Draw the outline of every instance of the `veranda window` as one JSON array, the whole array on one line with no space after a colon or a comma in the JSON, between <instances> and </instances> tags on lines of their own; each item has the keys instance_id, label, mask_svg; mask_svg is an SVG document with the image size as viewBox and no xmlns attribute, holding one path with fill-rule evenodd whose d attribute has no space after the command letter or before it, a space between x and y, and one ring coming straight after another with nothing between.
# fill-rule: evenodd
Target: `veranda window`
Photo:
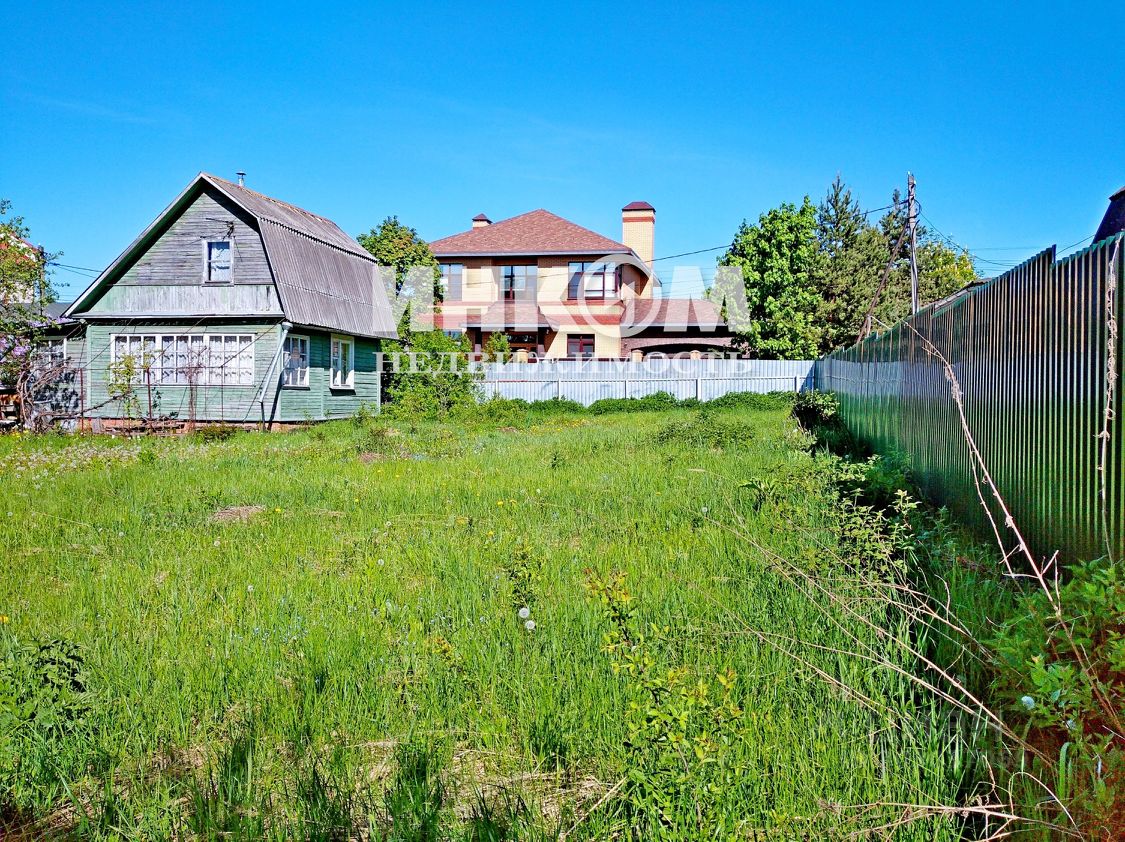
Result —
<instances>
[{"instance_id":1,"label":"veranda window","mask_svg":"<svg viewBox=\"0 0 1125 842\"><path fill-rule=\"evenodd\" d=\"M254 385L254 336L250 334L131 334L112 336L112 361L117 363L131 357L135 371L135 379L139 382L149 382L155 385Z\"/></svg>"}]
</instances>

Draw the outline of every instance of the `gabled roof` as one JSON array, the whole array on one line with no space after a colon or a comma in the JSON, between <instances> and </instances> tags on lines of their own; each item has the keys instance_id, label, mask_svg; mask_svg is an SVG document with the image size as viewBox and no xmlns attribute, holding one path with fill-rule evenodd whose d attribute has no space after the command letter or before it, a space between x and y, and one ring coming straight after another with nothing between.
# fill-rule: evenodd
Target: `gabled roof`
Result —
<instances>
[{"instance_id":1,"label":"gabled roof","mask_svg":"<svg viewBox=\"0 0 1125 842\"><path fill-rule=\"evenodd\" d=\"M202 172L75 301L63 314L68 317L80 314L100 290L115 281L146 250L201 192L209 187L222 193L256 220L284 314L292 323L363 336L392 338L397 335L386 291L381 281L375 259L331 221L284 202Z\"/></svg>"},{"instance_id":2,"label":"gabled roof","mask_svg":"<svg viewBox=\"0 0 1125 842\"><path fill-rule=\"evenodd\" d=\"M468 230L430 243L431 251L438 257L473 256L556 255L604 255L634 253L628 246L603 236L543 209L539 209L484 226Z\"/></svg>"}]
</instances>

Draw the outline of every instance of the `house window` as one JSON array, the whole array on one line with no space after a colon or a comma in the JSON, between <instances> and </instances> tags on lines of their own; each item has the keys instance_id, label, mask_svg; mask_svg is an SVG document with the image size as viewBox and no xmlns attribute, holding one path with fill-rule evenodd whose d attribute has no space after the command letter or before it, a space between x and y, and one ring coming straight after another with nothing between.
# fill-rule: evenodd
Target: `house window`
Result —
<instances>
[{"instance_id":1,"label":"house window","mask_svg":"<svg viewBox=\"0 0 1125 842\"><path fill-rule=\"evenodd\" d=\"M595 339L594 335L578 334L572 334L567 336L567 356L573 358L592 357L594 354L594 345Z\"/></svg>"},{"instance_id":2,"label":"house window","mask_svg":"<svg viewBox=\"0 0 1125 842\"><path fill-rule=\"evenodd\" d=\"M612 264L584 262L570 262L569 270L568 299L573 300L582 299L602 300L615 298L620 287L621 267Z\"/></svg>"},{"instance_id":3,"label":"house window","mask_svg":"<svg viewBox=\"0 0 1125 842\"><path fill-rule=\"evenodd\" d=\"M442 298L447 300L458 301L463 297L462 289L464 270L463 264L440 264Z\"/></svg>"},{"instance_id":4,"label":"house window","mask_svg":"<svg viewBox=\"0 0 1125 842\"><path fill-rule=\"evenodd\" d=\"M254 385L254 336L250 334L131 334L112 336L112 361L117 364L128 358L133 360L135 382L156 385Z\"/></svg>"},{"instance_id":5,"label":"house window","mask_svg":"<svg viewBox=\"0 0 1125 842\"><path fill-rule=\"evenodd\" d=\"M66 338L46 338L36 340L34 361L37 368L44 369L52 369L62 366L66 361Z\"/></svg>"},{"instance_id":6,"label":"house window","mask_svg":"<svg viewBox=\"0 0 1125 842\"><path fill-rule=\"evenodd\" d=\"M207 282L222 283L229 283L232 279L232 242L228 240L207 240L205 244L205 278Z\"/></svg>"},{"instance_id":7,"label":"house window","mask_svg":"<svg viewBox=\"0 0 1125 842\"><path fill-rule=\"evenodd\" d=\"M537 274L537 265L513 265L501 267L502 273L502 280L503 300L534 300Z\"/></svg>"},{"instance_id":8,"label":"house window","mask_svg":"<svg viewBox=\"0 0 1125 842\"><path fill-rule=\"evenodd\" d=\"M350 338L333 336L331 340L331 388L354 388L354 341Z\"/></svg>"},{"instance_id":9,"label":"house window","mask_svg":"<svg viewBox=\"0 0 1125 842\"><path fill-rule=\"evenodd\" d=\"M309 337L292 335L286 338L284 344L284 362L283 382L285 386L308 387L309 363Z\"/></svg>"}]
</instances>

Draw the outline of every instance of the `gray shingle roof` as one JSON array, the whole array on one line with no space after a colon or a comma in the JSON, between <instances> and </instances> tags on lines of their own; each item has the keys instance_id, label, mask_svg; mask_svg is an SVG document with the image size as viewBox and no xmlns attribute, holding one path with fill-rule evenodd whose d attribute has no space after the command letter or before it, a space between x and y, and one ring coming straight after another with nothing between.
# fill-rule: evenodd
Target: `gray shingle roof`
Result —
<instances>
[{"instance_id":1,"label":"gray shingle roof","mask_svg":"<svg viewBox=\"0 0 1125 842\"><path fill-rule=\"evenodd\" d=\"M179 213L208 185L225 195L256 219L285 317L293 323L362 336L392 338L397 335L389 301L374 258L330 220L217 177L201 172L163 213L132 244L66 311L67 316L80 312L88 296L112 281L159 235L164 221Z\"/></svg>"}]
</instances>

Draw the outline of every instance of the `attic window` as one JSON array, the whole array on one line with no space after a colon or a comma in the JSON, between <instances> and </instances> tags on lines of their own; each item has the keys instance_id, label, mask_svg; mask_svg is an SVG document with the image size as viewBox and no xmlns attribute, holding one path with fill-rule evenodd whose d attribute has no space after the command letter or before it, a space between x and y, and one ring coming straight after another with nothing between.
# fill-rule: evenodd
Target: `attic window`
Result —
<instances>
[{"instance_id":1,"label":"attic window","mask_svg":"<svg viewBox=\"0 0 1125 842\"><path fill-rule=\"evenodd\" d=\"M232 279L232 252L230 240L207 240L205 244L205 278L207 282L222 283L229 283Z\"/></svg>"}]
</instances>

